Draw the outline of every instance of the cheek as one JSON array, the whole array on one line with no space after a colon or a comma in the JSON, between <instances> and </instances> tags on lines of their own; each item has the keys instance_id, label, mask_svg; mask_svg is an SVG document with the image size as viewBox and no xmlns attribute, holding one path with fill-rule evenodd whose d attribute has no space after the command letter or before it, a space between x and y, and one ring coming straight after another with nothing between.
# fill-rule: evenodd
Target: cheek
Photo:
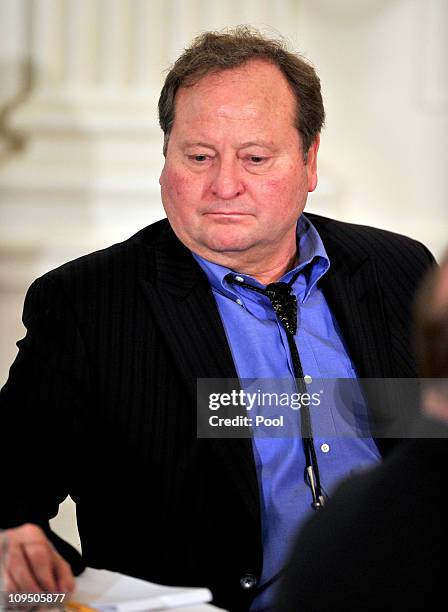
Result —
<instances>
[{"instance_id":1,"label":"cheek","mask_svg":"<svg viewBox=\"0 0 448 612\"><path fill-rule=\"evenodd\" d=\"M274 177L267 178L264 182L263 189L267 194L277 194L281 199L285 199L289 197L295 198L300 193L304 191L308 192L308 178L307 173L299 168L295 168L287 173L283 173Z\"/></svg>"},{"instance_id":2,"label":"cheek","mask_svg":"<svg viewBox=\"0 0 448 612\"><path fill-rule=\"evenodd\" d=\"M264 194L269 195L275 194L280 192L283 190L285 182L281 179L272 179L272 178L264 181L261 186L261 189Z\"/></svg>"},{"instance_id":3,"label":"cheek","mask_svg":"<svg viewBox=\"0 0 448 612\"><path fill-rule=\"evenodd\" d=\"M285 178L271 178L264 181L260 186L259 192L262 198L271 202L275 202L277 207L285 205L290 205L297 199L298 187L297 183L292 184L291 181Z\"/></svg>"},{"instance_id":4,"label":"cheek","mask_svg":"<svg viewBox=\"0 0 448 612\"><path fill-rule=\"evenodd\" d=\"M303 209L308 191L303 180L297 180L291 181L291 177L271 177L259 185L258 196L259 194L259 209L261 207L261 214L269 220L273 218L279 221L282 220L288 224L292 218L297 218Z\"/></svg>"},{"instance_id":5,"label":"cheek","mask_svg":"<svg viewBox=\"0 0 448 612\"><path fill-rule=\"evenodd\" d=\"M191 189L191 181L181 172L171 169L165 168L162 173L160 183L164 194L173 199L180 199L185 197Z\"/></svg>"}]
</instances>

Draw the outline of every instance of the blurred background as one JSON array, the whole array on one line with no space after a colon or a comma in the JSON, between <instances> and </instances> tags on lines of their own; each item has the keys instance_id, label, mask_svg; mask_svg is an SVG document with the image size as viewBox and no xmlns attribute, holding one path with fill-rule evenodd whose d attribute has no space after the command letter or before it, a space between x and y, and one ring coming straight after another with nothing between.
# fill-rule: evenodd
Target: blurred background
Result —
<instances>
[{"instance_id":1,"label":"blurred background","mask_svg":"<svg viewBox=\"0 0 448 612\"><path fill-rule=\"evenodd\" d=\"M0 0L0 385L4 382L16 352L15 341L24 334L20 319L25 290L34 278L68 260L126 238L164 215L159 196L158 177L163 161L156 110L158 96L166 69L193 37L201 31L248 23L271 35L282 34L292 47L313 62L321 78L327 118L321 142L318 189L309 197L308 210L344 220L389 229L422 240L439 258L448 239L448 68L448 1L438 0ZM73 509L68 500L53 523L57 531L76 544Z\"/></svg>"}]
</instances>

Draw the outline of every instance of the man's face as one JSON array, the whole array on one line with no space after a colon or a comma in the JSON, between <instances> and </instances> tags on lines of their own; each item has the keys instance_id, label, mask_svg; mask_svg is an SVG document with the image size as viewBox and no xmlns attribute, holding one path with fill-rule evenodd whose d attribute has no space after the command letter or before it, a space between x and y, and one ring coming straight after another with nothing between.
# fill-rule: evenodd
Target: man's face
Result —
<instances>
[{"instance_id":1,"label":"man's face","mask_svg":"<svg viewBox=\"0 0 448 612\"><path fill-rule=\"evenodd\" d=\"M296 108L295 99L285 78L277 67L265 61L256 60L234 69L207 75L194 86L181 88L177 93L174 124L169 139L165 163L160 179L163 205L175 233L190 250L212 261L225 264L230 260L243 262L295 254L295 222L304 209L308 192L314 190L317 183L316 168L317 141L311 146L305 165L299 134L294 125Z\"/></svg>"}]
</instances>

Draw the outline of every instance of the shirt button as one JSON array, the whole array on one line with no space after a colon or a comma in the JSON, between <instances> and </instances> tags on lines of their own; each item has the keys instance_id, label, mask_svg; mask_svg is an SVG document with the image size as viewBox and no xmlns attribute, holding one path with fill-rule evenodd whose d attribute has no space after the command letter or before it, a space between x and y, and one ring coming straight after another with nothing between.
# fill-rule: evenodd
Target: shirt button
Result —
<instances>
[{"instance_id":1,"label":"shirt button","mask_svg":"<svg viewBox=\"0 0 448 612\"><path fill-rule=\"evenodd\" d=\"M248 590L254 588L257 584L257 578L252 574L246 574L240 579L240 583L241 587L245 590Z\"/></svg>"},{"instance_id":2,"label":"shirt button","mask_svg":"<svg viewBox=\"0 0 448 612\"><path fill-rule=\"evenodd\" d=\"M244 282L244 278L240 276L235 276L235 280L238 282Z\"/></svg>"},{"instance_id":3,"label":"shirt button","mask_svg":"<svg viewBox=\"0 0 448 612\"><path fill-rule=\"evenodd\" d=\"M243 304L242 300L238 298L237 300L236 298L236 303L241 306L243 306Z\"/></svg>"},{"instance_id":4,"label":"shirt button","mask_svg":"<svg viewBox=\"0 0 448 612\"><path fill-rule=\"evenodd\" d=\"M309 375L305 375L304 378L304 382L307 384L311 384L312 382L312 377Z\"/></svg>"},{"instance_id":5,"label":"shirt button","mask_svg":"<svg viewBox=\"0 0 448 612\"><path fill-rule=\"evenodd\" d=\"M328 453L330 451L330 447L327 443L323 443L320 448L323 453Z\"/></svg>"}]
</instances>

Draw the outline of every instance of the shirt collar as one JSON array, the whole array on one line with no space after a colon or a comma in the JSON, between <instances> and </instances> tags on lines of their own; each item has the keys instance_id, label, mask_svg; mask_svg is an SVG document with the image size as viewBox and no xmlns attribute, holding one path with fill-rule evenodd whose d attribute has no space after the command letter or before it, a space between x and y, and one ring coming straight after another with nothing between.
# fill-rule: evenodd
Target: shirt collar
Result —
<instances>
[{"instance_id":1,"label":"shirt collar","mask_svg":"<svg viewBox=\"0 0 448 612\"><path fill-rule=\"evenodd\" d=\"M295 267L286 273L279 281L288 282L296 272L301 271L293 286L296 291L298 299L303 303L307 300L312 290L320 279L328 270L330 266L330 261L318 231L307 217L302 214L297 223L297 229L298 261ZM215 290L235 301L240 299L235 285L227 283L225 277L230 273L242 277L245 281L260 287L264 286L250 276L209 261L193 252L193 256L205 273L210 283Z\"/></svg>"}]
</instances>

